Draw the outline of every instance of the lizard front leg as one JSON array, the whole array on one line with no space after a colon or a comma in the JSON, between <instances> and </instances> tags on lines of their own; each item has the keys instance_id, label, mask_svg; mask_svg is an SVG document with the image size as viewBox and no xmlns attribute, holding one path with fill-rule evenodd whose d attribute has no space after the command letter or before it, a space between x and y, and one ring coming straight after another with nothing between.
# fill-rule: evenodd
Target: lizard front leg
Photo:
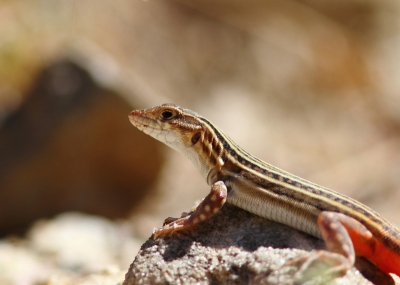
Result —
<instances>
[{"instance_id":1,"label":"lizard front leg","mask_svg":"<svg viewBox=\"0 0 400 285\"><path fill-rule=\"evenodd\" d=\"M200 222L205 220L211 217L218 212L225 202L227 197L227 189L225 184L221 181L216 181L212 186L210 192L197 207L193 212L183 217L176 219L170 218L166 220L166 224L161 228L157 229L153 232L153 239L157 239L161 235L172 234L177 231L183 231L189 229Z\"/></svg>"}]
</instances>

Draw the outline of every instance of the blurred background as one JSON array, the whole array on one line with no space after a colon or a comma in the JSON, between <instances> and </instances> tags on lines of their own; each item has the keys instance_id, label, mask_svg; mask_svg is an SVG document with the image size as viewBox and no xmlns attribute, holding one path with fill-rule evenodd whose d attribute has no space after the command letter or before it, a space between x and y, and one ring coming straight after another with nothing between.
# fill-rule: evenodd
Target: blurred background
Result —
<instances>
[{"instance_id":1,"label":"blurred background","mask_svg":"<svg viewBox=\"0 0 400 285\"><path fill-rule=\"evenodd\" d=\"M92 272L114 264L119 279L126 272L142 242L169 216L178 216L192 207L209 192L209 188L191 164L184 157L135 129L126 118L130 111L172 102L193 110L214 122L246 150L265 161L317 183L346 194L368 205L396 224L400 226L400 3L394 0L344 1L308 0L287 1L191 0L164 1L48 0L1 0L0 5L0 237L0 284L60 284L52 276L64 268L76 277L82 272ZM16 276L9 264L31 271ZM81 246L71 250L66 244L83 239ZM105 245L86 253L90 245ZM84 255L88 260L76 259Z\"/></svg>"}]
</instances>

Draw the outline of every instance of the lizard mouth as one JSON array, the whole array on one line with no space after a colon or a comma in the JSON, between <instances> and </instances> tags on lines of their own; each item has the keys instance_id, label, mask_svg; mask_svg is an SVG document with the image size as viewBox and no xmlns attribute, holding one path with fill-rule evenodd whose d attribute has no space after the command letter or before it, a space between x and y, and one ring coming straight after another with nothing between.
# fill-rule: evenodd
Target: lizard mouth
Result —
<instances>
[{"instance_id":1,"label":"lizard mouth","mask_svg":"<svg viewBox=\"0 0 400 285\"><path fill-rule=\"evenodd\" d=\"M160 141L169 145L176 144L177 139L175 132L169 130L164 128L161 123L157 120L152 118L152 114L147 115L143 110L133 110L128 116L131 123L135 127L146 134L151 136Z\"/></svg>"},{"instance_id":2,"label":"lizard mouth","mask_svg":"<svg viewBox=\"0 0 400 285\"><path fill-rule=\"evenodd\" d=\"M142 115L140 111L136 110L133 110L128 116L129 119L132 125L143 131L143 129L145 129L149 127L149 121L150 119Z\"/></svg>"},{"instance_id":3,"label":"lizard mouth","mask_svg":"<svg viewBox=\"0 0 400 285\"><path fill-rule=\"evenodd\" d=\"M128 116L129 119L132 125L133 125L140 130L148 134L153 133L151 132L159 133L162 129L157 122L157 121L144 115L140 110L133 110Z\"/></svg>"}]
</instances>

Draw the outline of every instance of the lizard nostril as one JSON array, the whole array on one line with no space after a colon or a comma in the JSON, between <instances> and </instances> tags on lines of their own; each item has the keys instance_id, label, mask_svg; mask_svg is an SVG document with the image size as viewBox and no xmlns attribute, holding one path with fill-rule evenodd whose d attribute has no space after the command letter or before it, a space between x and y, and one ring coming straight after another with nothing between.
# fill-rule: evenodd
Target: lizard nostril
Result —
<instances>
[{"instance_id":1,"label":"lizard nostril","mask_svg":"<svg viewBox=\"0 0 400 285\"><path fill-rule=\"evenodd\" d=\"M140 111L136 110L134 110L127 116L130 118L132 118L136 116L140 116Z\"/></svg>"}]
</instances>

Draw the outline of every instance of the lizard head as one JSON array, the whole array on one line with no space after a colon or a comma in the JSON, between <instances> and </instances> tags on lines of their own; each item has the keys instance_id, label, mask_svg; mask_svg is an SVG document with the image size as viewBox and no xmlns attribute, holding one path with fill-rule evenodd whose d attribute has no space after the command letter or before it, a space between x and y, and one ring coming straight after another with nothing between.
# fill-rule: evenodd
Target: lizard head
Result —
<instances>
[{"instance_id":1,"label":"lizard head","mask_svg":"<svg viewBox=\"0 0 400 285\"><path fill-rule=\"evenodd\" d=\"M199 115L187 109L184 109L177 105L169 103L152 108L132 111L128 116L132 124L140 130L158 140L179 151L186 147L191 147L192 145L197 143L201 135L202 125L198 119Z\"/></svg>"},{"instance_id":2,"label":"lizard head","mask_svg":"<svg viewBox=\"0 0 400 285\"><path fill-rule=\"evenodd\" d=\"M173 104L168 103L153 108L133 111L128 116L131 123L140 130L183 154L193 162L203 176L206 178L210 170L216 163L210 163L210 157L214 158L218 156L214 151L220 152L221 146L217 146L218 142L213 137L207 124L205 119L191 110L185 109Z\"/></svg>"}]
</instances>

